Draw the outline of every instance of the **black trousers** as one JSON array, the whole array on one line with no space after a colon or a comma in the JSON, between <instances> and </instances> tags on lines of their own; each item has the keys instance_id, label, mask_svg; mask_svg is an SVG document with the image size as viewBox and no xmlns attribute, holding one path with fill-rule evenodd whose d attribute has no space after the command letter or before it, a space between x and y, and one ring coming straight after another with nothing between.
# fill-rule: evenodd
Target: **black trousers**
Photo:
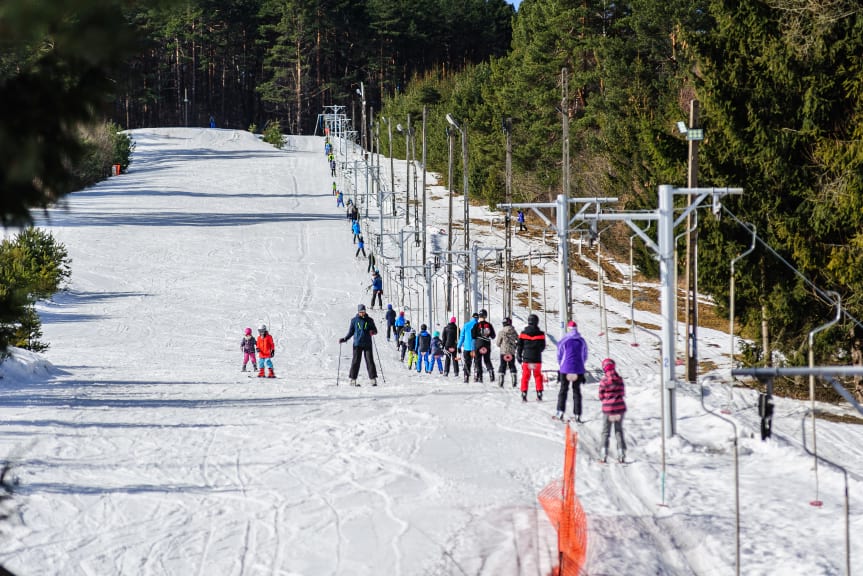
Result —
<instances>
[{"instance_id":1,"label":"black trousers","mask_svg":"<svg viewBox=\"0 0 863 576\"><path fill-rule=\"evenodd\" d=\"M571 382L571 386L573 391L573 414L580 417L582 413L582 403L581 384L585 382L585 378L584 374L576 374L577 378ZM557 406L557 410L561 412L565 412L568 393L570 387L570 382L567 378L567 375L563 373L558 373L558 379L560 383Z\"/></svg>"},{"instance_id":2,"label":"black trousers","mask_svg":"<svg viewBox=\"0 0 863 576\"><path fill-rule=\"evenodd\" d=\"M476 368L477 378L482 378L484 365L489 374L493 377L494 375L494 369L490 354L490 350L486 347L486 353L480 353L477 349L476 354Z\"/></svg>"},{"instance_id":3,"label":"black trousers","mask_svg":"<svg viewBox=\"0 0 863 576\"><path fill-rule=\"evenodd\" d=\"M352 360L349 372L349 377L352 381L356 379L358 374L361 361L364 356L365 358L365 362L368 373L370 379L377 379L377 373L373 355L373 348L368 348L354 347Z\"/></svg>"},{"instance_id":4,"label":"black trousers","mask_svg":"<svg viewBox=\"0 0 863 576\"><path fill-rule=\"evenodd\" d=\"M517 374L517 370L515 360L515 355L510 355L511 357L509 361L505 360L505 355L501 354L500 357L500 363L498 371L501 375L505 373L508 368L513 375Z\"/></svg>"},{"instance_id":5,"label":"black trousers","mask_svg":"<svg viewBox=\"0 0 863 576\"><path fill-rule=\"evenodd\" d=\"M472 366L473 362L473 351L463 351L463 355L462 355L464 363L464 378L465 382L467 382L471 373Z\"/></svg>"},{"instance_id":6,"label":"black trousers","mask_svg":"<svg viewBox=\"0 0 863 576\"><path fill-rule=\"evenodd\" d=\"M454 375L458 377L459 369L459 363L456 359L457 355L457 351L453 347L453 351L447 351L445 355L444 368L444 372L447 376L450 371L451 363L454 369Z\"/></svg>"},{"instance_id":7,"label":"black trousers","mask_svg":"<svg viewBox=\"0 0 863 576\"><path fill-rule=\"evenodd\" d=\"M378 306L382 308L382 291L374 291L372 294L371 304L370 307L374 309L375 300L377 297L378 305Z\"/></svg>"}]
</instances>

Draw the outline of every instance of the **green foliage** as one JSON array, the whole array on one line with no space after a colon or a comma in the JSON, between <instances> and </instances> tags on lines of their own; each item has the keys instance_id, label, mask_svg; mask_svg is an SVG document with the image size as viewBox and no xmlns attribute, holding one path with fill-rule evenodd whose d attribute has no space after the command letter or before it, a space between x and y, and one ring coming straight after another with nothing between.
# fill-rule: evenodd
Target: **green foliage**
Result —
<instances>
[{"instance_id":1,"label":"green foliage","mask_svg":"<svg viewBox=\"0 0 863 576\"><path fill-rule=\"evenodd\" d=\"M106 127L112 139L113 145L113 155L112 164L119 164L121 167L121 171L125 172L131 162L131 156L135 146L134 142L129 135L121 131L120 127L112 122L108 122Z\"/></svg>"},{"instance_id":2,"label":"green foliage","mask_svg":"<svg viewBox=\"0 0 863 576\"><path fill-rule=\"evenodd\" d=\"M248 132L255 134L257 131L257 126L255 123L251 123L248 128Z\"/></svg>"},{"instance_id":3,"label":"green foliage","mask_svg":"<svg viewBox=\"0 0 863 576\"><path fill-rule=\"evenodd\" d=\"M41 336L41 328L38 316L33 308L33 302L50 297L64 286L71 275L70 260L65 246L57 242L51 234L36 228L28 228L13 238L4 240L0 245L0 352L4 352L9 345L27 348L36 351L46 350L47 346L38 340Z\"/></svg>"},{"instance_id":4,"label":"green foliage","mask_svg":"<svg viewBox=\"0 0 863 576\"><path fill-rule=\"evenodd\" d=\"M46 208L79 186L75 168L87 148L80 141L78 127L92 122L99 107L110 100L114 86L111 76L112 68L123 64L135 37L126 25L118 3L113 1L75 0L6 0L0 13L0 100L0 210L0 223L6 226L29 223L31 208Z\"/></svg>"},{"instance_id":5,"label":"green foliage","mask_svg":"<svg viewBox=\"0 0 863 576\"><path fill-rule=\"evenodd\" d=\"M263 135L263 140L277 148L280 149L284 146L284 139L281 130L279 121L272 121L267 123Z\"/></svg>"}]
</instances>

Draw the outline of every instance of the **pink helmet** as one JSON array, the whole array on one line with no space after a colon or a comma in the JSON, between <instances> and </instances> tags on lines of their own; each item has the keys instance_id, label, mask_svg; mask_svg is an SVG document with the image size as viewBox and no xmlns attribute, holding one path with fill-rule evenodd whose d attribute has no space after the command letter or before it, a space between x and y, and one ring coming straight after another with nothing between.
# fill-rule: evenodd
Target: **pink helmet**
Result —
<instances>
[{"instance_id":1,"label":"pink helmet","mask_svg":"<svg viewBox=\"0 0 863 576\"><path fill-rule=\"evenodd\" d=\"M252 333L252 329L247 327L246 329L245 327L245 335L251 335Z\"/></svg>"},{"instance_id":2,"label":"pink helmet","mask_svg":"<svg viewBox=\"0 0 863 576\"><path fill-rule=\"evenodd\" d=\"M456 316L455 318L454 316L450 318L450 322L452 323L456 323Z\"/></svg>"}]
</instances>

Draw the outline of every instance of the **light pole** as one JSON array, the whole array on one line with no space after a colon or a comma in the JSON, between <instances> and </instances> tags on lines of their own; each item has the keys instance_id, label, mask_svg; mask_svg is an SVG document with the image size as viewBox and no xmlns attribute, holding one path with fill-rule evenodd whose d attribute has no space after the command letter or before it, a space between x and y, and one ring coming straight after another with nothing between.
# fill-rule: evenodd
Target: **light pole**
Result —
<instances>
[{"instance_id":1,"label":"light pole","mask_svg":"<svg viewBox=\"0 0 863 576\"><path fill-rule=\"evenodd\" d=\"M367 146L367 139L366 116L366 102L364 92L364 86L362 82L360 88L355 91L361 98L361 102L362 108L361 112L362 132L362 147L365 153Z\"/></svg>"},{"instance_id":2,"label":"light pole","mask_svg":"<svg viewBox=\"0 0 863 576\"><path fill-rule=\"evenodd\" d=\"M446 304L447 312L452 312L452 230L453 208L453 139L455 132L450 126L446 126L446 132L448 143L448 187L449 195L447 239L447 285Z\"/></svg>"},{"instance_id":3,"label":"light pole","mask_svg":"<svg viewBox=\"0 0 863 576\"><path fill-rule=\"evenodd\" d=\"M410 114L407 115L407 127L405 130L400 123L396 127L398 132L402 132L405 134L406 150L406 217L405 224L410 226L410 210L409 206L410 194L409 195L410 187L410 145L409 140L411 131L410 122Z\"/></svg>"},{"instance_id":4,"label":"light pole","mask_svg":"<svg viewBox=\"0 0 863 576\"><path fill-rule=\"evenodd\" d=\"M504 316L509 317L512 315L512 298L511 247L511 210L507 210L505 217L505 258L504 297L503 302L504 312ZM503 118L503 129L505 136L506 145L505 160L505 186L506 204L512 203L511 182L512 184L512 148L511 135L513 122L512 118Z\"/></svg>"},{"instance_id":5,"label":"light pole","mask_svg":"<svg viewBox=\"0 0 863 576\"><path fill-rule=\"evenodd\" d=\"M462 145L462 160L463 182L464 208L464 250L467 252L470 248L470 241L469 200L468 177L468 149L467 132L466 127L461 127L451 114L447 114L446 119L448 123L460 132ZM470 305L469 283L465 281L464 316L465 319L470 316L469 304ZM465 278L469 278L469 263Z\"/></svg>"}]
</instances>

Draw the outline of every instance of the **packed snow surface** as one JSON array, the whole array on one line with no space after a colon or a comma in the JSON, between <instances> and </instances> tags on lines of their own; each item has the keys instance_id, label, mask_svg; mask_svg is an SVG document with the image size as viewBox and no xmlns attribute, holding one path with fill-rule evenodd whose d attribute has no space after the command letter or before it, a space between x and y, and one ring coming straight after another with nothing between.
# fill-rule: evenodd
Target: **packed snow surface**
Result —
<instances>
[{"instance_id":1,"label":"packed snow surface","mask_svg":"<svg viewBox=\"0 0 863 576\"><path fill-rule=\"evenodd\" d=\"M277 150L244 131L180 128L131 131L136 147L129 172L74 194L40 221L70 252L74 273L68 290L39 305L49 352L38 356L17 350L0 368L0 448L18 479L12 517L0 542L0 562L18 575L546 575L557 562L556 533L536 500L538 491L562 474L564 425L553 420L558 384L548 382L545 401L522 403L517 389L407 370L385 335L383 312L369 310L381 330L375 338L380 385L371 388L363 366L357 388L346 385L351 343L339 345L360 302L369 305L367 260L356 256L346 212L336 206L322 137L289 137L286 149ZM576 278L575 316L590 347L583 422L578 426L577 491L590 525L586 575L727 575L736 574L734 432L739 444L741 575L824 575L845 573L845 477L835 466L814 460L803 448L812 445L807 403L777 400L773 439L760 440L756 390L728 387L729 335L704 329L699 332L701 355L720 368L704 384L704 408L699 385L681 383L676 391L677 434L663 442L656 338L629 328L630 303L607 299L608 334L604 334L595 278ZM846 467L850 506L851 572L863 571L863 519L860 509L863 439L860 426L817 420L818 455ZM601 361L607 354L616 359L627 386L627 465L618 464L612 438L609 464L597 463L602 419L596 391ZM240 371L242 330L266 324L276 341L275 379L258 379ZM396 275L399 219L385 222L384 304L407 305L391 279ZM430 186L428 232L431 246L445 246L448 198L443 187ZM471 238L489 246L502 246L501 215L475 205ZM339 187L364 203L365 176L342 171L360 167L346 147L339 146ZM512 245L516 253L555 251L535 237L519 234ZM492 284L485 304L497 329L502 318L499 285ZM543 260L549 283L539 301L555 311L554 262ZM372 196L364 223L367 240L378 230L378 205ZM424 292L417 287L406 313L415 325L426 322L416 304ZM403 196L405 164L396 161L396 192ZM543 366L556 368L554 340L550 339ZM658 327L662 318L639 310L637 320ZM541 324L556 339L556 320L550 313ZM516 308L515 327L522 330L529 310ZM439 329L451 313L439 311L431 329ZM387 183L389 160L380 163ZM533 292L543 292L535 274ZM515 279L524 290L527 275Z\"/></svg>"}]
</instances>

